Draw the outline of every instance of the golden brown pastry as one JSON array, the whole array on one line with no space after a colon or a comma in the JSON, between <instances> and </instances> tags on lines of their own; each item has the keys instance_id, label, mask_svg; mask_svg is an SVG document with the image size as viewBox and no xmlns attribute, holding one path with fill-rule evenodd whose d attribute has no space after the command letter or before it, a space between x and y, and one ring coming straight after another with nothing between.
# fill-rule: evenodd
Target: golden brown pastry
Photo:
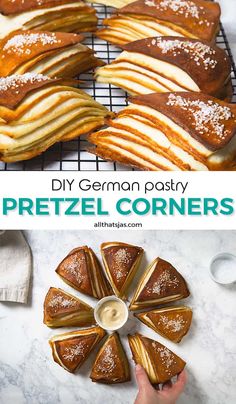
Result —
<instances>
[{"instance_id":1,"label":"golden brown pastry","mask_svg":"<svg viewBox=\"0 0 236 404\"><path fill-rule=\"evenodd\" d=\"M90 150L91 152L105 159L114 161L146 170L157 171L161 170L174 171L187 170L196 171L219 170L234 170L236 154L236 106L201 93L189 92L176 92L172 93L156 93L141 95L131 99L131 104L119 112L117 118L109 121L109 127L89 135L89 141L97 147Z\"/></svg>"},{"instance_id":2,"label":"golden brown pastry","mask_svg":"<svg viewBox=\"0 0 236 404\"><path fill-rule=\"evenodd\" d=\"M113 332L107 339L100 349L95 360L90 377L93 382L97 382L101 383L110 384L122 383L130 381L130 372L128 360L125 352L123 348L118 334Z\"/></svg>"},{"instance_id":3,"label":"golden brown pastry","mask_svg":"<svg viewBox=\"0 0 236 404\"><path fill-rule=\"evenodd\" d=\"M146 325L151 328L156 332L175 343L179 343L182 339L188 332L191 325L192 317L192 311L189 307L183 306L178 307L172 307L156 309L140 313L133 314L141 321Z\"/></svg>"},{"instance_id":4,"label":"golden brown pastry","mask_svg":"<svg viewBox=\"0 0 236 404\"><path fill-rule=\"evenodd\" d=\"M140 364L146 371L152 384L164 383L168 381L173 377L180 373L184 368L186 364L183 360L170 350L166 347L158 342L144 336L140 334L128 335L130 347L133 355L133 358L136 364Z\"/></svg>"},{"instance_id":5,"label":"golden brown pastry","mask_svg":"<svg viewBox=\"0 0 236 404\"><path fill-rule=\"evenodd\" d=\"M50 287L50 288L45 298L44 305L44 324L50 327L78 326L83 327L94 325L95 321L93 313L93 309L87 304L76 297L58 288Z\"/></svg>"},{"instance_id":6,"label":"golden brown pastry","mask_svg":"<svg viewBox=\"0 0 236 404\"><path fill-rule=\"evenodd\" d=\"M91 0L86 0L86 2L90 3L101 4L109 7L120 8L128 4L133 2L133 0L113 0L115 1L109 0L95 0L89 1Z\"/></svg>"},{"instance_id":7,"label":"golden brown pastry","mask_svg":"<svg viewBox=\"0 0 236 404\"><path fill-rule=\"evenodd\" d=\"M7 36L11 33L22 29L25 30L34 29L42 31L84 32L90 32L95 30L97 26L97 19L95 9L86 5L83 1L63 0L0 0L0 38L3 38Z\"/></svg>"},{"instance_id":8,"label":"golden brown pastry","mask_svg":"<svg viewBox=\"0 0 236 404\"><path fill-rule=\"evenodd\" d=\"M80 292L98 299L108 296L113 294L112 290L104 274L101 266L97 258L92 249L86 246L82 246L84 247L79 247L71 251L65 259L61 262L55 272L68 284Z\"/></svg>"},{"instance_id":9,"label":"golden brown pastry","mask_svg":"<svg viewBox=\"0 0 236 404\"><path fill-rule=\"evenodd\" d=\"M130 310L142 309L142 308L154 306L160 304L168 303L172 301L179 300L188 297L190 293L187 286L186 282L180 273L168 262L160 258L156 258L148 267L143 274L130 304Z\"/></svg>"},{"instance_id":10,"label":"golden brown pastry","mask_svg":"<svg viewBox=\"0 0 236 404\"><path fill-rule=\"evenodd\" d=\"M120 242L108 242L101 245L101 252L106 273L115 294L120 298L125 299L129 288L132 281L139 266L143 253L143 248Z\"/></svg>"},{"instance_id":11,"label":"golden brown pastry","mask_svg":"<svg viewBox=\"0 0 236 404\"><path fill-rule=\"evenodd\" d=\"M219 28L220 14L220 7L218 3L202 0L188 0L184 1L180 0L138 0L118 10L115 15L104 20L102 23L108 27L100 29L96 32L97 36L110 42L117 45L122 45L139 39L157 36L180 36L205 40L209 42L214 41Z\"/></svg>"},{"instance_id":12,"label":"golden brown pastry","mask_svg":"<svg viewBox=\"0 0 236 404\"><path fill-rule=\"evenodd\" d=\"M122 46L123 52L113 61L108 65L98 68L95 73L95 77L98 82L112 84L122 88L126 91L133 95L157 92L184 91L188 91L203 92L221 99L231 95L227 94L230 83L231 63L229 58L224 50L218 47L203 41L181 37L170 37L154 37L138 40Z\"/></svg>"},{"instance_id":13,"label":"golden brown pastry","mask_svg":"<svg viewBox=\"0 0 236 404\"><path fill-rule=\"evenodd\" d=\"M86 360L91 352L93 350L106 334L102 328L98 327L93 327L81 330L62 334L52 337L49 341L52 350L53 360L66 370L72 373L79 369Z\"/></svg>"},{"instance_id":14,"label":"golden brown pastry","mask_svg":"<svg viewBox=\"0 0 236 404\"><path fill-rule=\"evenodd\" d=\"M14 74L23 74L29 72L46 75L49 77L64 77L68 78L77 76L83 72L104 64L104 63L94 56L94 51L81 43L84 38L84 36L70 33L58 32L54 33L45 31L46 32L24 30L10 34L0 41L0 76L5 77Z\"/></svg>"},{"instance_id":15,"label":"golden brown pastry","mask_svg":"<svg viewBox=\"0 0 236 404\"><path fill-rule=\"evenodd\" d=\"M59 79L51 79L44 75L32 73L26 73L23 75L13 75L0 79L0 161L11 162L29 159L38 155L47 149L56 142L70 140L97 128L104 124L104 118L109 115L108 109L96 102L88 95L84 92L72 86L78 85L75 81L66 82Z\"/></svg>"}]
</instances>

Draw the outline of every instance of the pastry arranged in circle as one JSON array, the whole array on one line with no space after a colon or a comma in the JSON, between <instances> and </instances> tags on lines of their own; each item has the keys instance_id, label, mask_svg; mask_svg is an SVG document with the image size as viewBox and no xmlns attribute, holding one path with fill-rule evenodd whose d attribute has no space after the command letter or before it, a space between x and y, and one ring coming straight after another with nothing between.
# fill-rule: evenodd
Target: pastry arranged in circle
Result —
<instances>
[{"instance_id":1,"label":"pastry arranged in circle","mask_svg":"<svg viewBox=\"0 0 236 404\"><path fill-rule=\"evenodd\" d=\"M106 296L113 294L112 290L104 274L101 266L95 254L92 249L86 246L73 249L67 256L59 265L56 270L56 273L68 284L80 292L95 298L100 299Z\"/></svg>"},{"instance_id":2,"label":"pastry arranged in circle","mask_svg":"<svg viewBox=\"0 0 236 404\"><path fill-rule=\"evenodd\" d=\"M137 289L134 294L130 304L130 310L140 309L170 302L182 299L188 297L190 293L186 282L180 273L168 262L158 257L150 264L144 273L139 282Z\"/></svg>"},{"instance_id":3,"label":"pastry arranged in circle","mask_svg":"<svg viewBox=\"0 0 236 404\"><path fill-rule=\"evenodd\" d=\"M29 30L34 29L42 31L84 32L90 32L95 30L97 26L97 19L95 9L88 6L82 1L64 0L0 0L0 39L5 37L14 32L22 29L25 30Z\"/></svg>"},{"instance_id":4,"label":"pastry arranged in circle","mask_svg":"<svg viewBox=\"0 0 236 404\"><path fill-rule=\"evenodd\" d=\"M75 326L84 327L94 325L95 321L93 313L93 308L78 298L60 289L51 286L45 298L44 305L44 324L50 327L56 327Z\"/></svg>"},{"instance_id":5,"label":"pastry arranged in circle","mask_svg":"<svg viewBox=\"0 0 236 404\"><path fill-rule=\"evenodd\" d=\"M113 61L108 65L98 68L95 73L95 77L98 82L112 84L122 88L133 95L157 92L184 91L189 91L202 92L220 98L230 97L230 86L231 62L225 51L216 46L203 41L188 38L168 36L163 37L159 36L138 40L122 46L123 52Z\"/></svg>"},{"instance_id":6,"label":"pastry arranged in circle","mask_svg":"<svg viewBox=\"0 0 236 404\"><path fill-rule=\"evenodd\" d=\"M146 371L152 384L157 384L164 383L168 381L173 377L180 373L184 368L186 364L183 360L166 347L158 342L144 336L140 334L136 333L136 334L128 336L129 342L130 347L133 355L133 358L136 364L140 364Z\"/></svg>"},{"instance_id":7,"label":"pastry arranged in circle","mask_svg":"<svg viewBox=\"0 0 236 404\"><path fill-rule=\"evenodd\" d=\"M32 73L26 73L23 75L13 75L0 79L0 161L11 162L30 159L38 155L57 142L70 140L87 133L103 125L105 117L110 115L109 111L103 106L95 101L86 93L75 87L78 83L75 81L64 81L61 79L51 79L44 75Z\"/></svg>"},{"instance_id":8,"label":"pastry arranged in circle","mask_svg":"<svg viewBox=\"0 0 236 404\"><path fill-rule=\"evenodd\" d=\"M182 339L188 332L191 325L192 317L192 311L189 307L183 306L175 307L161 308L134 314L139 320L159 334L175 343L179 343Z\"/></svg>"},{"instance_id":9,"label":"pastry arranged in circle","mask_svg":"<svg viewBox=\"0 0 236 404\"><path fill-rule=\"evenodd\" d=\"M73 373L81 367L97 344L102 340L106 333L102 328L98 327L92 327L90 328L62 334L52 337L49 341L52 351L54 361L56 362L66 370Z\"/></svg>"},{"instance_id":10,"label":"pastry arranged in circle","mask_svg":"<svg viewBox=\"0 0 236 404\"><path fill-rule=\"evenodd\" d=\"M189 307L179 306L153 309L152 307L190 296L186 282L180 273L169 263L160 258L155 259L143 273L129 306L114 294L126 295L131 282L139 264L144 251L141 247L122 242L107 242L101 244L101 253L105 267L104 271L93 251L87 246L74 249L61 263L56 271L66 283L80 292L100 299L94 310L78 298L60 289L50 288L45 298L44 307L44 323L49 326L57 327L73 325L78 326L96 325L92 327L58 335L49 340L54 360L67 371L74 372L82 365L92 351L106 334L106 329L111 332L98 351L92 366L90 377L92 381L105 384L116 384L130 381L130 369L128 360L117 330L123 327L129 327L128 309L134 311L145 307L147 311L134 314L133 321L136 318L159 334L173 342L179 342L187 333L191 325L192 311ZM181 372L185 366L185 362L165 346L156 341L137 333L127 337L135 363L142 365L147 372L151 382L155 384L164 383ZM125 287L117 288L116 279L122 277ZM106 272L109 282L105 277ZM132 320L132 330L134 325Z\"/></svg>"},{"instance_id":11,"label":"pastry arranged in circle","mask_svg":"<svg viewBox=\"0 0 236 404\"><path fill-rule=\"evenodd\" d=\"M143 255L143 249L139 247L129 244L118 242L109 242L101 244L101 252L105 270L108 278L113 290L117 297L125 299L127 295L130 285L137 271Z\"/></svg>"},{"instance_id":12,"label":"pastry arranged in circle","mask_svg":"<svg viewBox=\"0 0 236 404\"><path fill-rule=\"evenodd\" d=\"M83 72L104 64L94 55L94 51L81 43L84 38L82 35L62 32L47 32L25 30L12 33L5 37L0 43L0 76L5 77L14 74L23 74L28 72L47 75L49 77L64 77L68 78L77 76Z\"/></svg>"},{"instance_id":13,"label":"pastry arranged in circle","mask_svg":"<svg viewBox=\"0 0 236 404\"><path fill-rule=\"evenodd\" d=\"M180 36L205 40L209 42L214 41L219 28L220 14L220 7L218 3L204 0L187 0L183 2L182 0L139 0L125 6L120 9L111 17L104 20L103 24L108 26L97 31L96 34L98 37L116 45L122 45L139 39L157 36Z\"/></svg>"},{"instance_id":14,"label":"pastry arranged in circle","mask_svg":"<svg viewBox=\"0 0 236 404\"><path fill-rule=\"evenodd\" d=\"M90 377L93 382L97 382L101 383L110 384L122 383L130 381L130 372L128 360L126 354L122 345L118 333L114 333L109 336L100 349L96 357L95 361L93 365L92 370Z\"/></svg>"},{"instance_id":15,"label":"pastry arranged in circle","mask_svg":"<svg viewBox=\"0 0 236 404\"><path fill-rule=\"evenodd\" d=\"M139 168L143 170L157 171L161 170L172 171L186 171L231 170L235 168L236 146L235 138L236 130L236 108L234 104L230 104L202 93L190 92L175 92L171 93L153 93L133 97L129 106L120 111L114 120L110 120L108 127L90 135L88 140L96 146L89 151L103 158Z\"/></svg>"}]
</instances>

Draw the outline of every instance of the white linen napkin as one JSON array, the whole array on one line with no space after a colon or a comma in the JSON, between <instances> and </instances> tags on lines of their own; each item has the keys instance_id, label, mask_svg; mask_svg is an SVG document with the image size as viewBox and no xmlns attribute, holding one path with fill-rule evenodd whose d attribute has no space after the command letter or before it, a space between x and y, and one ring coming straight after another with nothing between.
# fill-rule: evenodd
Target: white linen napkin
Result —
<instances>
[{"instance_id":1,"label":"white linen napkin","mask_svg":"<svg viewBox=\"0 0 236 404\"><path fill-rule=\"evenodd\" d=\"M27 303L29 288L31 273L32 262L31 251L29 246L23 235L20 231L4 231L0 230L0 301L8 301L22 303Z\"/></svg>"}]
</instances>

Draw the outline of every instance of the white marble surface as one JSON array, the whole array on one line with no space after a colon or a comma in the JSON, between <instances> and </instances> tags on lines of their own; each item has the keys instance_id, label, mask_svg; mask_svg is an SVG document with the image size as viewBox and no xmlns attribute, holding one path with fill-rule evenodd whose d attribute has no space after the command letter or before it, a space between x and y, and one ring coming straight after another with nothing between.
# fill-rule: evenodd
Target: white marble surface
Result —
<instances>
[{"instance_id":1,"label":"white marble surface","mask_svg":"<svg viewBox=\"0 0 236 404\"><path fill-rule=\"evenodd\" d=\"M191 297L184 301L193 308L194 315L192 327L188 335L178 346L162 338L146 327L135 320L129 322L129 332L137 329L146 335L155 338L167 346L186 360L189 382L185 393L178 403L183 404L234 404L236 396L236 340L235 336L236 324L236 285L229 287L219 286L210 279L208 272L208 264L214 254L225 251L236 253L236 232L188 232L178 231L174 232L164 231L155 232L147 231L126 232L50 231L39 232L31 231L25 233L32 248L34 259L34 266L32 286L32 295L28 306L0 302L0 404L7 404L93 404L132 404L137 391L135 381L119 386L106 386L92 383L88 377L94 354L76 375L69 374L52 361L48 338L62 330L51 330L42 323L44 297L50 285L60 287L79 295L57 277L54 270L62 258L73 248L87 243L98 253L100 243L104 241L117 240L135 243L144 247L146 254L141 270L146 263L159 255L173 263L185 277L191 290ZM83 297L88 302L94 304L95 300ZM125 344L129 359L131 356L127 344ZM127 328L122 333L124 342Z\"/></svg>"}]
</instances>

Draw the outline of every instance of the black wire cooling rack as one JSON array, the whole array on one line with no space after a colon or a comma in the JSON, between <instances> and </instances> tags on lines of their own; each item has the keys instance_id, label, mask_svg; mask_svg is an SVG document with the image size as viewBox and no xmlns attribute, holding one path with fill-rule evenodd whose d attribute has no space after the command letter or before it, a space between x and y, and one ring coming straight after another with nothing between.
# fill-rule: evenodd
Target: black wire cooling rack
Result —
<instances>
[{"instance_id":1,"label":"black wire cooling rack","mask_svg":"<svg viewBox=\"0 0 236 404\"><path fill-rule=\"evenodd\" d=\"M126 171L131 169L115 163L105 161L91 154L86 151L88 144L84 136L69 142L61 142L56 144L44 153L37 157L27 161L16 163L0 163L0 171L23 171L27 170L34 171L50 171L54 170L65 171ZM80 75L80 79L84 83L79 87L84 90L96 100L107 107L107 108L116 112L123 108L127 105L127 95L124 91L113 86L100 83L96 83L93 79L93 72ZM94 49L98 57L108 63L116 58L120 53L119 49L98 38L93 35L88 35L84 43L88 46ZM236 103L236 68L228 41L222 24L220 31L217 37L217 44L227 52L231 60L232 66L232 70L231 74L233 89L233 102ZM96 8L100 27L102 24L102 20L108 16L114 9L97 4Z\"/></svg>"}]
</instances>

